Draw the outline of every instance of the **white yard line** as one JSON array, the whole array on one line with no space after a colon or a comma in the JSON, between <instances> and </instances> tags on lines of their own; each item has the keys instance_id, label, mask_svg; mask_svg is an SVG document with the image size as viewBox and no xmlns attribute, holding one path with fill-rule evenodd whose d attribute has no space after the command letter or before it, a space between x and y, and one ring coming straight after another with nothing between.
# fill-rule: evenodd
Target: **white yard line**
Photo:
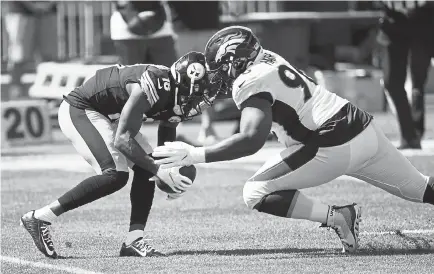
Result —
<instances>
[{"instance_id":1,"label":"white yard line","mask_svg":"<svg viewBox=\"0 0 434 274\"><path fill-rule=\"evenodd\" d=\"M434 234L434 229L417 229L413 230L406 230L386 231L370 231L360 232L360 235L379 236L380 235L387 235L412 234Z\"/></svg>"},{"instance_id":2,"label":"white yard line","mask_svg":"<svg viewBox=\"0 0 434 274\"><path fill-rule=\"evenodd\" d=\"M100 272L96 272L76 267L72 267L64 265L56 264L57 265L51 264L25 260L19 258L7 256L0 256L1 261L7 262L12 264L19 265L28 266L38 268L54 270L61 271L69 273L86 274L103 274Z\"/></svg>"}]
</instances>

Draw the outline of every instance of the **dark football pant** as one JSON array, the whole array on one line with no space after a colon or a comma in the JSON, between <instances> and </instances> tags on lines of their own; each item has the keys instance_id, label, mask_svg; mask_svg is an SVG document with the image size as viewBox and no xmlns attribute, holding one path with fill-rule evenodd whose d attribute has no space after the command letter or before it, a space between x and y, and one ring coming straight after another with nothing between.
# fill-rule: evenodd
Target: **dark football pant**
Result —
<instances>
[{"instance_id":1,"label":"dark football pant","mask_svg":"<svg viewBox=\"0 0 434 274\"><path fill-rule=\"evenodd\" d=\"M120 189L127 184L128 179L129 167L134 169L134 177L132 183L130 198L132 207L130 225L139 224L145 227L154 196L155 183L148 180L153 175L148 172L136 166L121 153L114 146L114 140L117 124L98 112L91 110L84 110L76 108L63 101L59 109L59 113L58 117L61 130L72 143L81 156L90 164L98 175L86 179L58 199L65 211L73 209L108 195ZM135 138L141 146L148 154L152 152L152 148L142 134L138 133Z\"/></svg>"}]
</instances>

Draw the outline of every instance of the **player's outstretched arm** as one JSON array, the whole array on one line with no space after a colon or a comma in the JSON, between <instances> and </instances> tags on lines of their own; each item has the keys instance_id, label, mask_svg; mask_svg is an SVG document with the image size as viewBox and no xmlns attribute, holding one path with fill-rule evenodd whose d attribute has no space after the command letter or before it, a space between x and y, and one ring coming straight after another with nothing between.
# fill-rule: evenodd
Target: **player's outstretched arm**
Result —
<instances>
[{"instance_id":1,"label":"player's outstretched arm","mask_svg":"<svg viewBox=\"0 0 434 274\"><path fill-rule=\"evenodd\" d=\"M151 106L144 93L140 85L136 83L132 84L128 84L127 86L130 96L121 113L114 143L116 148L130 160L142 168L151 172L157 174L158 167L154 162L153 158L148 155L142 148L134 138L139 131L142 123L143 114L149 110Z\"/></svg>"},{"instance_id":2,"label":"player's outstretched arm","mask_svg":"<svg viewBox=\"0 0 434 274\"><path fill-rule=\"evenodd\" d=\"M242 105L240 132L214 145L205 147L194 147L182 142L170 142L155 149L153 155L155 157L161 157L163 158L155 161L164 168L183 165L190 165L198 163L204 163L231 160L247 156L256 153L265 143L271 128L272 120L271 105L272 99L262 93L253 96L246 100Z\"/></svg>"},{"instance_id":3,"label":"player's outstretched arm","mask_svg":"<svg viewBox=\"0 0 434 274\"><path fill-rule=\"evenodd\" d=\"M205 148L205 159L207 163L220 161L231 160L251 155L255 153L262 148L265 143L270 132L272 121L271 100L261 94L257 94L247 99L241 106L241 110L240 133L234 135L214 145Z\"/></svg>"}]
</instances>

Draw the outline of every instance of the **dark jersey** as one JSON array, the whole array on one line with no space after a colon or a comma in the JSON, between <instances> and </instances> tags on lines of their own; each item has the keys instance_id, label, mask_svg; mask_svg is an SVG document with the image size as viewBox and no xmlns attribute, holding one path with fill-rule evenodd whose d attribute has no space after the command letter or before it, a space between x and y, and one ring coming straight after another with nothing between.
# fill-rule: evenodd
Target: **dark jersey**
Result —
<instances>
[{"instance_id":1,"label":"dark jersey","mask_svg":"<svg viewBox=\"0 0 434 274\"><path fill-rule=\"evenodd\" d=\"M127 83L138 83L143 89L152 108L145 115L150 118L158 120L166 120L173 116L174 95L171 91L170 69L164 66L143 64L127 66L118 65L109 67L96 71L95 75L90 78L82 85L76 88L63 98L71 105L80 109L91 109L111 118L119 116L123 108L129 97L126 87Z\"/></svg>"}]
</instances>

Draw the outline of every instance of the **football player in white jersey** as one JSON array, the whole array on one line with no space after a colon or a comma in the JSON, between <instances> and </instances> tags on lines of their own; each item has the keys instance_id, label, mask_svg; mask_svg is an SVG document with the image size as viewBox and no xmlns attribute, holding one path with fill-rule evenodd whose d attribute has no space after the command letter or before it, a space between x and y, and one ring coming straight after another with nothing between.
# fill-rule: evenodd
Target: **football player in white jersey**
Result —
<instances>
[{"instance_id":1,"label":"football player in white jersey","mask_svg":"<svg viewBox=\"0 0 434 274\"><path fill-rule=\"evenodd\" d=\"M247 27L233 26L221 30L211 37L206 46L205 57L209 72L208 76L215 87L215 92L222 94L230 94L241 112L241 132L211 146L195 147L179 142L168 143L155 149L153 156L166 157L156 162L166 167L231 160L254 154L264 145L270 130L275 133L279 141L286 146L285 150L270 159L245 183L243 194L244 202L251 209L281 217L310 220L335 230L341 241L345 252L354 252L358 246L358 235L361 209L356 203L343 206L329 205L306 195L300 190L321 185L345 174L363 180L392 194L413 202L434 204L434 179L419 172L387 139L370 114L356 107L346 100L325 89L277 54L262 48L257 38Z\"/></svg>"}]
</instances>

